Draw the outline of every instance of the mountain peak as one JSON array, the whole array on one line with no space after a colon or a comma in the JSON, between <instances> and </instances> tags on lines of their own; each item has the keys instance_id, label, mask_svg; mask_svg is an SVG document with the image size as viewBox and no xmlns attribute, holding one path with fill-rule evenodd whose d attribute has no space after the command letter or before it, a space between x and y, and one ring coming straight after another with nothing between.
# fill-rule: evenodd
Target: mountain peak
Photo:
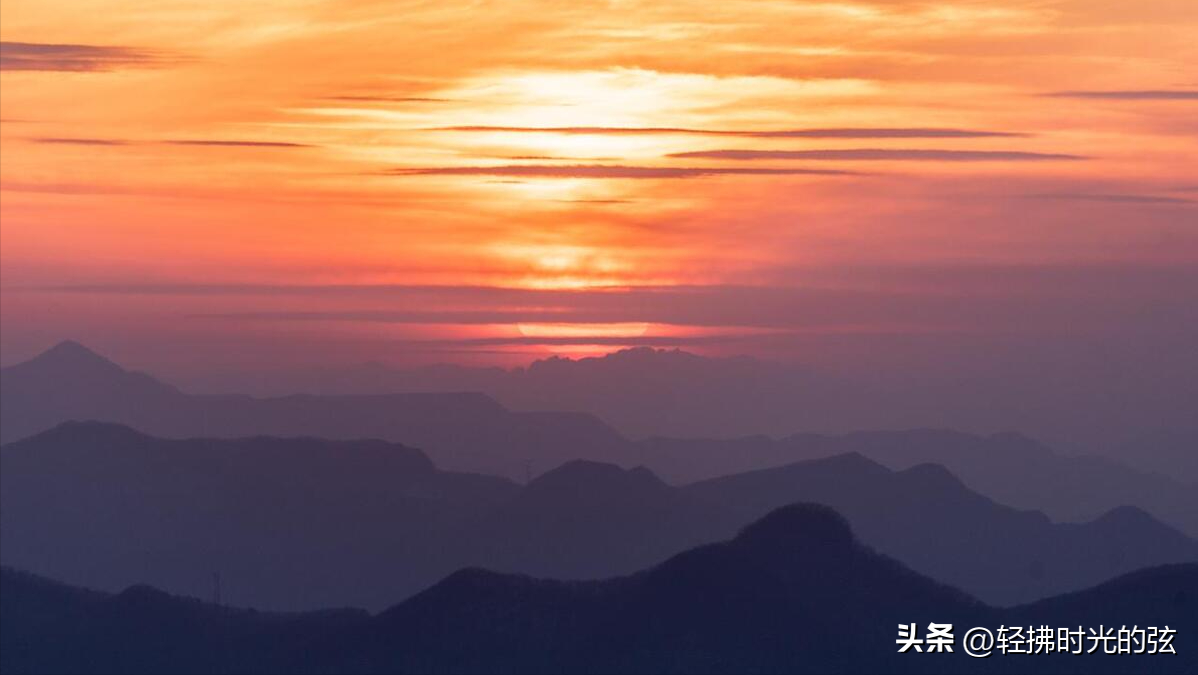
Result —
<instances>
[{"instance_id":1,"label":"mountain peak","mask_svg":"<svg viewBox=\"0 0 1198 675\"><path fill-rule=\"evenodd\" d=\"M13 441L8 447L27 446L37 448L49 443L49 447L66 447L75 446L96 449L113 446L147 442L151 438L137 430L123 424L91 420L68 420L51 428L17 441Z\"/></svg>"},{"instance_id":2,"label":"mountain peak","mask_svg":"<svg viewBox=\"0 0 1198 675\"><path fill-rule=\"evenodd\" d=\"M735 539L737 543L769 548L790 549L808 545L825 547L846 548L854 544L855 538L847 520L836 511L825 505L810 503L795 503L775 510L743 528Z\"/></svg>"},{"instance_id":3,"label":"mountain peak","mask_svg":"<svg viewBox=\"0 0 1198 675\"><path fill-rule=\"evenodd\" d=\"M657 490L666 486L655 474L643 467L625 469L614 464L587 460L571 460L535 479L526 487L534 491L583 491L606 490L612 488Z\"/></svg>"},{"instance_id":4,"label":"mountain peak","mask_svg":"<svg viewBox=\"0 0 1198 675\"><path fill-rule=\"evenodd\" d=\"M528 370L532 372L543 371L548 368L609 364L630 366L703 361L705 357L676 348L668 349L645 346L638 346L618 350L601 356L593 356L574 359L558 356L537 360L528 365Z\"/></svg>"},{"instance_id":5,"label":"mountain peak","mask_svg":"<svg viewBox=\"0 0 1198 675\"><path fill-rule=\"evenodd\" d=\"M32 361L58 363L76 365L82 364L101 365L119 369L117 365L108 359L78 342L73 340L64 340L36 356Z\"/></svg>"},{"instance_id":6,"label":"mountain peak","mask_svg":"<svg viewBox=\"0 0 1198 675\"><path fill-rule=\"evenodd\" d=\"M1130 531L1146 531L1150 529L1168 528L1169 527L1141 508L1131 505L1122 505L1111 509L1094 519L1093 523L1109 528Z\"/></svg>"}]
</instances>

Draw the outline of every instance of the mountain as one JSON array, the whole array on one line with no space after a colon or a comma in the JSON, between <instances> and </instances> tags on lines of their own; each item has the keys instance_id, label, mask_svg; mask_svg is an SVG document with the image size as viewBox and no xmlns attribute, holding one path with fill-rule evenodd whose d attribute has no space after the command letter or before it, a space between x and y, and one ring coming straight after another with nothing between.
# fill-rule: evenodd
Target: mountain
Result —
<instances>
[{"instance_id":1,"label":"mountain","mask_svg":"<svg viewBox=\"0 0 1198 675\"><path fill-rule=\"evenodd\" d=\"M704 481L681 488L683 492L707 503L718 503L726 531L798 499L826 504L846 516L864 542L922 573L959 587L992 604L1010 605L1089 586L1134 569L1173 562L1198 562L1198 543L1134 507L1121 507L1085 523L1054 523L1041 512L1008 508L970 489L943 466L926 463L895 472L857 453L848 454Z\"/></svg>"},{"instance_id":2,"label":"mountain","mask_svg":"<svg viewBox=\"0 0 1198 675\"><path fill-rule=\"evenodd\" d=\"M929 462L943 464L975 488L1004 503L1044 511L1057 520L1085 520L1122 505L1134 505L1198 537L1198 486L1137 470L1094 456L1064 456L1017 434L978 435L934 430L855 433L838 436L803 434L777 439L758 436L721 440L653 438L631 444L597 418L583 413L515 413L480 394L299 395L258 399L245 396L188 395L143 374L129 372L77 344L68 341L31 360L0 371L0 437L10 441L74 418L121 422L166 437L271 435L340 438L376 437L421 447L444 468L501 475L520 481L575 458L651 468L670 482L681 483L817 457L857 451L898 469ZM642 415L668 417L669 405L706 410L692 401L697 391L723 391L711 404L720 411L734 410L729 401L759 403L740 388L769 380L766 371L741 372L744 367L758 368L752 359L708 359L677 351L638 349L589 360L550 359L527 369L539 378L564 385L545 388L515 386L518 391L549 391L546 407L568 407L589 390L610 398L623 391L631 402L662 386L655 403L631 405ZM395 379L385 366L370 366L375 380L359 378L329 389L376 388L387 391L447 385L486 390L499 379L525 377L512 371L445 366L415 370L423 375ZM725 373L702 385L687 372ZM729 371L752 376L735 387ZM636 378L621 385L617 373Z\"/></svg>"},{"instance_id":3,"label":"mountain","mask_svg":"<svg viewBox=\"0 0 1198 675\"><path fill-rule=\"evenodd\" d=\"M441 393L313 394L258 398L248 396L187 394L142 374L129 372L77 344L64 343L30 361L0 370L0 438L7 442L70 420L98 420L122 423L162 437L314 436L334 439L379 438L423 449L441 468L504 476L521 482L573 459L647 467L673 484L683 483L818 457L857 452L898 469L931 462L944 465L973 488L1005 504L1043 511L1056 520L1090 520L1117 506L1133 505L1198 537L1198 484L1139 470L1096 456L1065 456L1016 433L981 435L939 430L885 431L835 435L801 434L776 439L765 435L726 439L656 438L630 442L592 414L573 412L514 412L484 394L459 393L466 389L485 390L499 380L517 382L516 391L544 391L543 407L607 410L583 400L592 395L620 403L638 415L666 419L683 409L710 419L761 402L744 387L765 391L774 376L750 359L706 359L682 352L644 349L627 351L592 360L549 360L523 371L445 367L421 369L422 376L400 379L379 376L380 392L451 385L462 389ZM519 382L534 375L560 385L530 388ZM704 383L685 373L725 373ZM784 425L788 429L800 428L808 418L799 415ZM395 374L378 365L367 371Z\"/></svg>"},{"instance_id":4,"label":"mountain","mask_svg":"<svg viewBox=\"0 0 1198 675\"><path fill-rule=\"evenodd\" d=\"M994 604L1009 605L1081 588L1144 566L1198 559L1198 544L1134 507L1119 508L1090 523L1056 525L1040 513L1004 507L970 490L944 469L928 464L896 472L858 454L841 455L676 487L666 484L648 470L580 460L564 464L521 487L503 479L438 470L421 451L384 441L327 441L309 438L157 439L119 425L74 422L0 448L0 562L105 591L145 581L173 592L204 596L211 594L214 573L220 573L226 597L242 605L291 610L333 605L379 607L378 601L400 599L463 566L565 579L593 579L631 573L689 548L721 540L776 508L800 499L827 504L844 514L867 543L920 572L944 580Z\"/></svg>"},{"instance_id":5,"label":"mountain","mask_svg":"<svg viewBox=\"0 0 1198 675\"><path fill-rule=\"evenodd\" d=\"M379 616L366 633L339 642L316 664L329 671L348 661L373 672L974 672L1186 672L1198 665L1198 639L1180 635L1198 626L1194 604L1198 587L1198 565L1154 568L1082 593L1011 610L997 610L912 571L858 543L846 521L825 507L798 503L778 509L746 527L727 542L692 549L640 573L606 581L586 583L553 582L467 569ZM1168 626L1178 631L1177 657L1090 657L1085 660L1007 655L980 662L965 655L959 643L953 654L898 654L895 645L897 623L953 623L959 640L966 627L1010 625L1091 626L1120 612L1119 625Z\"/></svg>"},{"instance_id":6,"label":"mountain","mask_svg":"<svg viewBox=\"0 0 1198 675\"><path fill-rule=\"evenodd\" d=\"M238 382L243 389L257 388L257 393L274 395L300 391L319 395L412 392L480 391L517 410L563 409L585 411L597 415L631 437L659 435L720 436L757 432L788 433L827 420L829 411L842 401L832 401L835 392L846 389L837 380L812 370L746 357L712 358L677 349L626 348L604 356L573 359L551 356L514 369L472 367L444 364L400 369L376 362L338 368L317 368L302 372L279 372Z\"/></svg>"},{"instance_id":7,"label":"mountain","mask_svg":"<svg viewBox=\"0 0 1198 675\"><path fill-rule=\"evenodd\" d=\"M324 394L479 391L515 410L577 410L597 415L631 438L735 438L755 434L783 437L798 431L842 434L864 429L939 427L985 432L1015 428L1049 440L1072 454L1099 453L1146 470L1198 484L1198 429L1189 400L1198 396L1193 382L1171 389L1147 380L1137 383L1141 391L1112 386L1109 376L1094 370L1070 368L1066 359L1029 370L1010 366L979 371L976 357L954 365L932 362L917 375L878 371L866 364L813 367L744 357L710 357L679 350L636 347L601 356L572 359L553 356L513 369L440 365L400 368L378 363L259 374L239 372L211 376L201 387L275 394L300 392ZM1123 385L1137 378L1124 374Z\"/></svg>"},{"instance_id":8,"label":"mountain","mask_svg":"<svg viewBox=\"0 0 1198 675\"><path fill-rule=\"evenodd\" d=\"M621 462L628 443L617 433L592 415L569 412L512 412L485 395L472 393L424 393L328 396L295 395L262 399L237 395L189 395L140 373L127 371L76 343L65 342L29 361L3 369L0 373L0 437L5 442L22 438L70 420L96 420L124 424L153 435L167 437L311 436L334 439L378 438L422 448L442 467L525 479L530 472L541 472L575 457L594 457Z\"/></svg>"},{"instance_id":9,"label":"mountain","mask_svg":"<svg viewBox=\"0 0 1198 675\"><path fill-rule=\"evenodd\" d=\"M919 576L857 544L845 520L822 506L796 505L779 510L744 528L733 540L689 550L642 572L627 577L583 584L545 581L467 569L379 616L371 633L342 645L323 666L336 664L351 654L373 672L498 672L825 672L854 666L864 672L876 672L892 659L895 617L909 615L911 621L963 621L988 614L986 608L962 593ZM462 649L460 635L483 648ZM886 645L873 653L861 645Z\"/></svg>"},{"instance_id":10,"label":"mountain","mask_svg":"<svg viewBox=\"0 0 1198 675\"><path fill-rule=\"evenodd\" d=\"M555 578L592 579L633 572L690 547L720 539L727 533L720 504L704 504L685 495L680 489L667 485L645 468L624 469L614 465L577 460L537 477L509 500L484 515L463 538L471 542L473 564L487 568Z\"/></svg>"},{"instance_id":11,"label":"mountain","mask_svg":"<svg viewBox=\"0 0 1198 675\"><path fill-rule=\"evenodd\" d=\"M1077 593L1003 611L910 570L860 543L846 521L827 507L795 503L769 513L728 540L688 550L635 574L595 582L561 582L473 569L460 570L412 598L373 617L349 610L286 615L218 607L136 586L118 595L84 592L6 569L0 571L0 670L7 673L48 672L510 673L655 672L771 673L878 672L1185 673L1198 669L1198 564L1146 569ZM1172 655L1001 655L976 660L963 652L964 633L972 627L1034 626L1099 628L1099 624L1175 629ZM922 638L929 622L952 623L955 645L953 653L898 653L896 625L917 623Z\"/></svg>"},{"instance_id":12,"label":"mountain","mask_svg":"<svg viewBox=\"0 0 1198 675\"><path fill-rule=\"evenodd\" d=\"M442 577L455 562L436 554L467 520L509 498L518 487L502 478L438 471L421 451L384 441L328 441L310 438L156 439L122 426L99 423L66 423L52 430L0 448L0 522L3 563L91 587L116 590L140 580L190 595L210 596L214 572L222 575L226 596L243 605L289 609L348 604L368 604L376 598L401 598Z\"/></svg>"},{"instance_id":13,"label":"mountain","mask_svg":"<svg viewBox=\"0 0 1198 675\"><path fill-rule=\"evenodd\" d=\"M637 442L637 461L653 468L669 482L683 483L803 460L849 453L859 453L891 468L904 469L927 463L943 465L973 489L1007 505L1042 511L1059 521L1089 520L1119 506L1134 505L1194 536L1198 536L1198 486L1140 471L1098 456L1062 456L1042 444L1019 434L1003 433L983 436L946 430L921 430L862 432L840 435L799 434L777 439L759 435L734 439L648 439Z\"/></svg>"},{"instance_id":14,"label":"mountain","mask_svg":"<svg viewBox=\"0 0 1198 675\"><path fill-rule=\"evenodd\" d=\"M643 469L627 470L591 462L571 462L532 481L510 501L494 508L468 538L478 545L477 564L492 569L565 579L587 579L630 573L679 551L732 536L744 525L798 499L828 505L844 515L867 544L924 574L959 587L992 604L1011 605L1089 586L1141 567L1198 560L1198 543L1134 507L1120 507L1084 523L1055 523L1040 512L1009 508L971 490L940 465L921 465L896 472L856 452L713 479L679 487L669 487Z\"/></svg>"},{"instance_id":15,"label":"mountain","mask_svg":"<svg viewBox=\"0 0 1198 675\"><path fill-rule=\"evenodd\" d=\"M351 628L363 628L371 618L361 610L338 610L291 614L266 613L207 604L192 598L174 596L145 585L132 586L117 595L84 590L4 567L0 572L0 673L274 673L306 645Z\"/></svg>"}]
</instances>

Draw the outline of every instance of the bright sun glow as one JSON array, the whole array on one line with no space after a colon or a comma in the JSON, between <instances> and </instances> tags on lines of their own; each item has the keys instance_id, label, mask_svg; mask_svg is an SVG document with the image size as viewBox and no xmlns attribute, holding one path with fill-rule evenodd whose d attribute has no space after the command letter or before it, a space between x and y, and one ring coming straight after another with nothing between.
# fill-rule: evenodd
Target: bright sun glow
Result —
<instances>
[{"instance_id":1,"label":"bright sun glow","mask_svg":"<svg viewBox=\"0 0 1198 675\"><path fill-rule=\"evenodd\" d=\"M649 327L648 323L573 324L565 323L520 323L517 327L522 336L528 337L549 338L620 338L639 337L645 335Z\"/></svg>"}]
</instances>

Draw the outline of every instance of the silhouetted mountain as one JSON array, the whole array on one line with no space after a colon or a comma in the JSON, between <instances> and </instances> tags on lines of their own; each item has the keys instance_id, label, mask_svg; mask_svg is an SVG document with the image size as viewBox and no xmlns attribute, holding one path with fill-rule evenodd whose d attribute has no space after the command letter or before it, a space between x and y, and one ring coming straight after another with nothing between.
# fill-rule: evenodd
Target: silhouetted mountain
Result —
<instances>
[{"instance_id":1,"label":"silhouetted mountain","mask_svg":"<svg viewBox=\"0 0 1198 675\"><path fill-rule=\"evenodd\" d=\"M140 580L190 595L208 595L214 571L222 574L227 599L274 610L348 604L378 608L378 602L400 598L467 564L554 578L591 579L630 573L691 547L720 540L775 508L801 499L827 503L845 514L868 543L924 573L957 585L991 603L1010 604L1084 587L1143 566L1198 559L1198 544L1135 509L1122 509L1086 524L1052 524L1043 514L1006 508L969 490L944 469L927 465L896 472L854 453L713 480L676 489L647 471L585 461L570 462L520 488L502 479L438 471L420 451L386 442L272 438L161 440L109 423L69 423L0 449L0 557L5 563L86 586L115 590Z\"/></svg>"},{"instance_id":2,"label":"silhouetted mountain","mask_svg":"<svg viewBox=\"0 0 1198 675\"><path fill-rule=\"evenodd\" d=\"M1158 475L1138 471L1107 459L1091 456L1064 456L1027 437L1010 433L982 436L944 430L912 430L908 431L861 432L837 436L801 434L775 440L762 436L723 440L649 439L638 443L639 461L674 483L683 483L807 459L857 452L889 467L903 469L926 463L942 464L970 487L1002 503L1026 509L1040 510L1059 521L1087 520L1124 505L1134 505L1198 537L1198 486L1180 483Z\"/></svg>"},{"instance_id":3,"label":"silhouetted mountain","mask_svg":"<svg viewBox=\"0 0 1198 675\"><path fill-rule=\"evenodd\" d=\"M27 362L5 368L0 375L0 433L5 442L22 438L70 420L97 420L125 424L154 435L168 437L314 436L333 439L378 438L419 447L429 453L443 467L523 479L530 470L540 472L576 457L604 458L609 461L625 462L626 440L591 415L568 412L511 412L485 395L469 393L425 393L374 395L320 396L300 395L261 399L244 396L188 395L140 373L128 372L76 343L64 343Z\"/></svg>"},{"instance_id":4,"label":"silhouetted mountain","mask_svg":"<svg viewBox=\"0 0 1198 675\"><path fill-rule=\"evenodd\" d=\"M489 547L475 559L486 568L560 578L582 579L629 573L683 549L732 536L741 526L798 499L830 505L845 515L864 541L916 570L959 587L993 604L1009 605L1091 585L1143 566L1198 560L1198 543L1137 509L1125 506L1086 524L1055 524L1041 513L1005 507L968 489L948 471L938 465L923 465L896 472L858 454L852 453L670 488L638 471L577 461L532 482L509 503L497 507L469 539Z\"/></svg>"},{"instance_id":5,"label":"silhouetted mountain","mask_svg":"<svg viewBox=\"0 0 1198 675\"><path fill-rule=\"evenodd\" d=\"M691 546L714 541L725 535L713 517L719 505L705 505L690 499L643 468L626 470L613 465L577 460L542 475L523 488L514 498L484 516L466 539L472 543L474 564L494 569L556 578L591 579L628 573L640 569Z\"/></svg>"},{"instance_id":6,"label":"silhouetted mountain","mask_svg":"<svg viewBox=\"0 0 1198 675\"><path fill-rule=\"evenodd\" d=\"M226 596L241 604L274 608L306 608L334 604L370 604L375 598L400 598L445 575L453 562L438 554L443 540L461 529L465 521L511 497L517 486L498 478L438 471L420 451L383 441L328 441L306 438L273 438L161 440L121 426L98 423L70 423L0 448L0 525L3 562L93 588L116 589L140 580L192 595L209 595L214 571L224 576Z\"/></svg>"},{"instance_id":7,"label":"silhouetted mountain","mask_svg":"<svg viewBox=\"0 0 1198 675\"><path fill-rule=\"evenodd\" d=\"M1091 589L1008 610L993 609L859 544L846 521L827 507L799 504L780 508L746 527L732 540L689 550L637 574L603 581L561 583L467 568L374 618L350 611L281 615L215 607L138 586L116 596L77 591L6 569L0 572L0 670L7 672L342 672L346 673L547 672L972 672L1181 673L1198 668L1198 564L1143 570ZM1176 655L996 655L986 660L965 655L961 642L968 628L1006 625L1099 628L1099 624L1173 628ZM929 622L952 623L957 642L952 654L896 652L897 624L914 622L923 630Z\"/></svg>"},{"instance_id":8,"label":"silhouetted mountain","mask_svg":"<svg viewBox=\"0 0 1198 675\"><path fill-rule=\"evenodd\" d=\"M1198 565L1153 569L1077 595L1007 611L991 609L858 544L846 522L826 507L800 504L784 507L747 526L731 541L690 550L646 571L627 577L592 583L549 582L476 570L465 570L380 616L367 634L343 641L319 665L330 670L349 660L371 672L1001 672L1185 672L1197 665L1194 636L1180 641L1180 634L1198 626L1194 605L1198 588ZM1094 626L1101 620L1120 625L1168 626L1178 631L1177 657L1090 657L1084 661L1007 655L981 661L966 656L959 643L953 654L898 654L894 646L897 623L952 622L959 638L967 627L1010 625L1016 617L1023 625Z\"/></svg>"},{"instance_id":9,"label":"silhouetted mountain","mask_svg":"<svg viewBox=\"0 0 1198 675\"><path fill-rule=\"evenodd\" d=\"M891 661L895 616L927 621L934 614L951 621L985 614L986 609L963 594L920 577L856 544L846 522L824 506L788 506L745 528L734 540L687 551L643 572L625 578L587 583L550 582L466 569L378 617L372 636L346 643L330 663L353 654L373 672L472 672L476 671L571 672L817 672L833 670L838 663L872 671ZM470 635L473 649L463 649L458 636ZM861 648L870 644L887 645L875 651Z\"/></svg>"},{"instance_id":10,"label":"silhouetted mountain","mask_svg":"<svg viewBox=\"0 0 1198 675\"><path fill-rule=\"evenodd\" d=\"M1055 524L1039 511L1022 511L999 504L971 490L942 466L925 464L894 472L856 453L699 482L682 490L704 501L721 505L714 517L724 518L728 528L757 518L779 506L800 499L827 504L846 516L864 541L918 571L961 588L993 604L1012 604L1091 585L1137 568L1171 562L1198 561L1198 543L1139 510L1125 506L1092 522Z\"/></svg>"},{"instance_id":11,"label":"silhouetted mountain","mask_svg":"<svg viewBox=\"0 0 1198 675\"><path fill-rule=\"evenodd\" d=\"M1044 382L1042 371L1007 377L1010 369L985 373L985 382L968 381L960 368L948 368L949 377L893 377L866 369L855 374L745 357L706 357L675 349L637 347L598 357L571 359L553 356L513 370L445 365L396 369L377 362L349 367L280 372L243 378L228 373L224 386L261 393L306 393L325 394L480 391L516 410L575 410L596 414L628 437L733 438L754 434L782 437L800 431L839 434L858 430L933 426L973 430L1019 429L1047 439L1073 453L1103 453L1135 466L1198 484L1198 428L1189 409L1176 395L1142 396L1135 406L1123 404L1101 373L1070 371L1061 383Z\"/></svg>"},{"instance_id":12,"label":"silhouetted mountain","mask_svg":"<svg viewBox=\"0 0 1198 675\"><path fill-rule=\"evenodd\" d=\"M975 489L1005 504L1043 511L1057 520L1086 520L1123 505L1136 506L1198 537L1198 486L1128 468L1116 462L1092 456L1062 456L1018 434L977 435L933 430L857 433L838 436L804 434L773 440L765 435L725 440L650 439L631 443L591 415L579 413L516 413L479 394L304 395L269 398L188 395L140 374L130 373L74 343L65 343L34 359L0 371L0 436L13 440L75 418L115 421L164 437L314 436L337 439L381 438L422 448L443 468L526 479L576 458L628 466L644 465L676 484L836 454L859 452L898 469L931 462L945 465ZM720 415L755 397L730 384L718 397L701 404L693 399L710 388L679 375L679 386L669 384L676 373L740 371L741 359L711 360L680 352L644 349L621 352L599 359L541 361L527 372L555 373L543 404L550 408L573 407L595 382L588 372L606 373L594 394L621 400L640 414L669 416L671 405L697 414L711 407ZM443 367L430 369L439 379L404 379L408 387L435 386L449 372L455 385L483 388L493 377L517 378L516 371ZM765 375L749 373L759 389ZM801 427L802 417L792 419L787 428ZM615 373L635 378L621 381Z\"/></svg>"},{"instance_id":13,"label":"silhouetted mountain","mask_svg":"<svg viewBox=\"0 0 1198 675\"><path fill-rule=\"evenodd\" d=\"M476 368L443 364L412 368L394 368L375 362L352 367L315 369L307 372L273 374L272 383L262 391L277 394L299 391L321 395L410 392L482 391L516 410L577 410L595 414L630 436L723 436L756 432L787 433L806 428L822 428L831 411L847 400L847 389L834 378L810 370L746 357L710 358L679 350L640 347L620 350L604 356L573 359L554 357L535 361L524 369Z\"/></svg>"},{"instance_id":14,"label":"silhouetted mountain","mask_svg":"<svg viewBox=\"0 0 1198 675\"><path fill-rule=\"evenodd\" d=\"M352 628L363 629L371 617L361 610L318 611L301 614L273 614L206 604L191 598L173 596L141 584L114 595L70 587L5 567L0 572L0 672L14 673L273 673L303 651L305 645Z\"/></svg>"}]
</instances>

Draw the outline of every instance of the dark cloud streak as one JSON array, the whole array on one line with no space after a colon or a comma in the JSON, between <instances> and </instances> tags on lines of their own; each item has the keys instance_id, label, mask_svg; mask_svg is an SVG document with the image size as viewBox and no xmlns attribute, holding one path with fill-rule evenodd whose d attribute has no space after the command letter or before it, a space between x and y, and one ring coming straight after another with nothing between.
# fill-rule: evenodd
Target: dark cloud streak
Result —
<instances>
[{"instance_id":1,"label":"dark cloud streak","mask_svg":"<svg viewBox=\"0 0 1198 675\"><path fill-rule=\"evenodd\" d=\"M183 146L285 148L306 148L317 147L312 145L290 142L245 140L197 139L136 140L76 137L40 137L28 139L33 142L42 144L65 145L98 146L166 145Z\"/></svg>"},{"instance_id":2,"label":"dark cloud streak","mask_svg":"<svg viewBox=\"0 0 1198 675\"><path fill-rule=\"evenodd\" d=\"M305 144L290 142L244 140L217 140L195 139L176 139L172 140L158 141L158 143L171 145L188 146L233 147L295 148L307 148L315 146Z\"/></svg>"},{"instance_id":3,"label":"dark cloud streak","mask_svg":"<svg viewBox=\"0 0 1198 675\"><path fill-rule=\"evenodd\" d=\"M764 150L730 149L674 153L670 157L692 159L713 159L743 161L762 160L868 161L931 161L954 162L1021 161L1052 161L1089 159L1083 156L1067 154L1009 151L859 148L853 149L783 150Z\"/></svg>"},{"instance_id":4,"label":"dark cloud streak","mask_svg":"<svg viewBox=\"0 0 1198 675\"><path fill-rule=\"evenodd\" d=\"M1107 203L1139 204L1148 205L1192 205L1198 203L1190 199L1152 195L1124 194L1076 193L1039 193L1026 196L1029 198L1051 200L1084 201Z\"/></svg>"},{"instance_id":5,"label":"dark cloud streak","mask_svg":"<svg viewBox=\"0 0 1198 675\"><path fill-rule=\"evenodd\" d=\"M1061 91L1044 94L1044 96L1058 98L1095 99L1100 100L1158 101L1183 100L1198 100L1198 90L1079 90L1077 91Z\"/></svg>"},{"instance_id":6,"label":"dark cloud streak","mask_svg":"<svg viewBox=\"0 0 1198 675\"><path fill-rule=\"evenodd\" d=\"M158 67L178 61L178 57L161 52L124 46L107 46L72 44L57 44L5 41L0 43L0 70L20 71L95 72L102 72L128 68Z\"/></svg>"}]
</instances>

